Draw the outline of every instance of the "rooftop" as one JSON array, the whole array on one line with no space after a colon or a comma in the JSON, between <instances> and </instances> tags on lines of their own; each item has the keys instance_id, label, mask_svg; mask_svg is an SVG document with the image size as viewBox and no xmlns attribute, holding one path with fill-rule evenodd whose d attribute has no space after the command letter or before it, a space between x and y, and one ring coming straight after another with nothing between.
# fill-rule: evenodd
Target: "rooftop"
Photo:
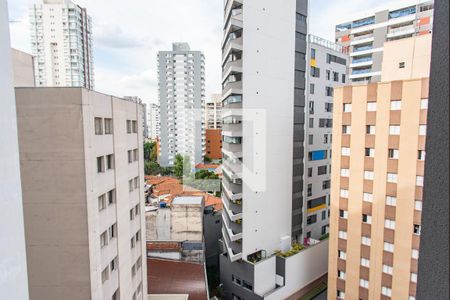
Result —
<instances>
[{"instance_id":1,"label":"rooftop","mask_svg":"<svg viewBox=\"0 0 450 300\"><path fill-rule=\"evenodd\" d=\"M172 204L175 205L201 205L202 203L203 197L201 196L177 196L172 200Z\"/></svg>"},{"instance_id":2,"label":"rooftop","mask_svg":"<svg viewBox=\"0 0 450 300\"><path fill-rule=\"evenodd\" d=\"M206 282L204 268L203 264L189 263L188 262L174 261L152 258L147 258L147 270L148 292L150 294L189 294L189 300L203 300L207 299Z\"/></svg>"}]
</instances>

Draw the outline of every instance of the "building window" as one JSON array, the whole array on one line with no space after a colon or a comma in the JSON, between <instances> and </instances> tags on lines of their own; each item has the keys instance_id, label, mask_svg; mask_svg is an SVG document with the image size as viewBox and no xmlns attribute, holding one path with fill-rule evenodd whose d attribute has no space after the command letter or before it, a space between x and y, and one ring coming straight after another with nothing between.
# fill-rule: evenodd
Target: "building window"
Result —
<instances>
[{"instance_id":1,"label":"building window","mask_svg":"<svg viewBox=\"0 0 450 300\"><path fill-rule=\"evenodd\" d=\"M405 62L401 62L400 61L399 66L400 69L405 68Z\"/></svg>"},{"instance_id":2,"label":"building window","mask_svg":"<svg viewBox=\"0 0 450 300\"><path fill-rule=\"evenodd\" d=\"M350 148L346 147L342 147L341 150L341 155L344 156L350 156Z\"/></svg>"},{"instance_id":3,"label":"building window","mask_svg":"<svg viewBox=\"0 0 450 300\"><path fill-rule=\"evenodd\" d=\"M347 237L347 232L345 231L341 231L341 229L338 233L338 237L341 239L345 239L346 241Z\"/></svg>"},{"instance_id":4,"label":"building window","mask_svg":"<svg viewBox=\"0 0 450 300\"><path fill-rule=\"evenodd\" d=\"M102 173L106 171L105 170L104 157L102 156L98 157L97 158L97 171L98 173Z\"/></svg>"},{"instance_id":5,"label":"building window","mask_svg":"<svg viewBox=\"0 0 450 300\"><path fill-rule=\"evenodd\" d=\"M346 81L346 74L342 74L342 78L340 79L342 79L342 83L345 83Z\"/></svg>"},{"instance_id":6,"label":"building window","mask_svg":"<svg viewBox=\"0 0 450 300\"><path fill-rule=\"evenodd\" d=\"M134 149L133 152L133 161L137 161L139 160L138 149Z\"/></svg>"},{"instance_id":7,"label":"building window","mask_svg":"<svg viewBox=\"0 0 450 300\"><path fill-rule=\"evenodd\" d=\"M366 134L374 135L375 133L375 126L373 125L367 125L366 128Z\"/></svg>"},{"instance_id":8,"label":"building window","mask_svg":"<svg viewBox=\"0 0 450 300\"><path fill-rule=\"evenodd\" d=\"M130 179L129 182L129 192L132 192L133 190L133 179Z\"/></svg>"},{"instance_id":9,"label":"building window","mask_svg":"<svg viewBox=\"0 0 450 300\"><path fill-rule=\"evenodd\" d=\"M426 131L427 131L426 125L419 125L419 135L424 136L426 135Z\"/></svg>"},{"instance_id":10,"label":"building window","mask_svg":"<svg viewBox=\"0 0 450 300\"><path fill-rule=\"evenodd\" d=\"M423 187L424 181L424 177L422 176L416 176L416 186L418 186Z\"/></svg>"},{"instance_id":11,"label":"building window","mask_svg":"<svg viewBox=\"0 0 450 300\"><path fill-rule=\"evenodd\" d=\"M113 169L114 169L114 155L112 154L106 156L107 168L108 170Z\"/></svg>"},{"instance_id":12,"label":"building window","mask_svg":"<svg viewBox=\"0 0 450 300\"><path fill-rule=\"evenodd\" d=\"M113 132L112 119L110 118L105 118L104 120L105 130L105 134L112 134Z\"/></svg>"},{"instance_id":13,"label":"building window","mask_svg":"<svg viewBox=\"0 0 450 300\"><path fill-rule=\"evenodd\" d=\"M384 251L385 251L393 253L394 251L394 244L386 242L384 242L384 249L383 247Z\"/></svg>"},{"instance_id":14,"label":"building window","mask_svg":"<svg viewBox=\"0 0 450 300\"><path fill-rule=\"evenodd\" d=\"M311 59L315 59L316 57L316 49L312 48L311 49Z\"/></svg>"},{"instance_id":15,"label":"building window","mask_svg":"<svg viewBox=\"0 0 450 300\"><path fill-rule=\"evenodd\" d=\"M312 177L313 168L312 170L311 166L309 169L308 167L308 177Z\"/></svg>"},{"instance_id":16,"label":"building window","mask_svg":"<svg viewBox=\"0 0 450 300\"><path fill-rule=\"evenodd\" d=\"M325 111L328 112L332 112L333 110L333 103L325 102Z\"/></svg>"},{"instance_id":17,"label":"building window","mask_svg":"<svg viewBox=\"0 0 450 300\"><path fill-rule=\"evenodd\" d=\"M109 278L109 266L108 266L102 271L101 275L102 283L106 283L104 282L107 281Z\"/></svg>"},{"instance_id":18,"label":"building window","mask_svg":"<svg viewBox=\"0 0 450 300\"><path fill-rule=\"evenodd\" d=\"M314 94L315 92L315 85L311 83L310 86L310 94Z\"/></svg>"},{"instance_id":19,"label":"building window","mask_svg":"<svg viewBox=\"0 0 450 300\"><path fill-rule=\"evenodd\" d=\"M418 259L419 257L419 250L415 249L412 249L411 257L414 259Z\"/></svg>"},{"instance_id":20,"label":"building window","mask_svg":"<svg viewBox=\"0 0 450 300\"><path fill-rule=\"evenodd\" d=\"M312 184L308 184L307 187L307 196L311 196L312 194Z\"/></svg>"},{"instance_id":21,"label":"building window","mask_svg":"<svg viewBox=\"0 0 450 300\"><path fill-rule=\"evenodd\" d=\"M389 128L389 134L392 135L399 135L400 133L400 126L398 125L390 125Z\"/></svg>"},{"instance_id":22,"label":"building window","mask_svg":"<svg viewBox=\"0 0 450 300\"><path fill-rule=\"evenodd\" d=\"M331 79L331 71L330 70L326 70L326 79L329 80Z\"/></svg>"},{"instance_id":23,"label":"building window","mask_svg":"<svg viewBox=\"0 0 450 300\"><path fill-rule=\"evenodd\" d=\"M418 200L415 200L415 210L422 211L422 201Z\"/></svg>"},{"instance_id":24,"label":"building window","mask_svg":"<svg viewBox=\"0 0 450 300\"><path fill-rule=\"evenodd\" d=\"M397 149L388 149L388 158L391 159L398 159L399 157L399 150Z\"/></svg>"},{"instance_id":25,"label":"building window","mask_svg":"<svg viewBox=\"0 0 450 300\"><path fill-rule=\"evenodd\" d=\"M362 214L362 222L367 224L371 224L371 216L366 214Z\"/></svg>"},{"instance_id":26,"label":"building window","mask_svg":"<svg viewBox=\"0 0 450 300\"><path fill-rule=\"evenodd\" d=\"M425 151L423 150L418 150L418 159L422 161L426 160L425 159Z\"/></svg>"},{"instance_id":27,"label":"building window","mask_svg":"<svg viewBox=\"0 0 450 300\"><path fill-rule=\"evenodd\" d=\"M382 272L390 275L392 275L393 271L393 270L392 266L387 265L383 265L382 270L384 271Z\"/></svg>"},{"instance_id":28,"label":"building window","mask_svg":"<svg viewBox=\"0 0 450 300\"><path fill-rule=\"evenodd\" d=\"M364 279L360 279L360 286L364 288L369 288L369 283L368 281Z\"/></svg>"},{"instance_id":29,"label":"building window","mask_svg":"<svg viewBox=\"0 0 450 300\"><path fill-rule=\"evenodd\" d=\"M128 150L128 163L132 163L133 161L133 152L132 150Z\"/></svg>"},{"instance_id":30,"label":"building window","mask_svg":"<svg viewBox=\"0 0 450 300\"><path fill-rule=\"evenodd\" d=\"M320 69L315 67L311 66L310 70L310 74L312 77L319 78L320 76Z\"/></svg>"},{"instance_id":31,"label":"building window","mask_svg":"<svg viewBox=\"0 0 450 300\"><path fill-rule=\"evenodd\" d=\"M415 224L413 226L413 231L415 235L420 235L421 231L421 225Z\"/></svg>"},{"instance_id":32,"label":"building window","mask_svg":"<svg viewBox=\"0 0 450 300\"><path fill-rule=\"evenodd\" d=\"M341 169L340 173L342 177L349 177L349 169Z\"/></svg>"},{"instance_id":33,"label":"building window","mask_svg":"<svg viewBox=\"0 0 450 300\"><path fill-rule=\"evenodd\" d=\"M376 102L368 102L367 105L367 111L371 112L376 111Z\"/></svg>"},{"instance_id":34,"label":"building window","mask_svg":"<svg viewBox=\"0 0 450 300\"><path fill-rule=\"evenodd\" d=\"M331 180L324 180L322 183L322 190L325 190L330 188Z\"/></svg>"},{"instance_id":35,"label":"building window","mask_svg":"<svg viewBox=\"0 0 450 300\"><path fill-rule=\"evenodd\" d=\"M365 148L365 156L368 157L374 157L375 151L375 149L373 148Z\"/></svg>"},{"instance_id":36,"label":"building window","mask_svg":"<svg viewBox=\"0 0 450 300\"><path fill-rule=\"evenodd\" d=\"M127 129L127 133L130 133L128 134L132 133L132 124L131 120L127 120L126 123Z\"/></svg>"},{"instance_id":37,"label":"building window","mask_svg":"<svg viewBox=\"0 0 450 300\"><path fill-rule=\"evenodd\" d=\"M338 270L338 278L343 279L341 280L345 280L345 272L344 272L340 270Z\"/></svg>"},{"instance_id":38,"label":"building window","mask_svg":"<svg viewBox=\"0 0 450 300\"><path fill-rule=\"evenodd\" d=\"M314 136L311 134L309 135L308 136L308 144L311 145L313 144L313 140Z\"/></svg>"},{"instance_id":39,"label":"building window","mask_svg":"<svg viewBox=\"0 0 450 300\"><path fill-rule=\"evenodd\" d=\"M98 201L99 211L100 211L106 208L106 198L104 193L103 195L102 195L98 197Z\"/></svg>"},{"instance_id":40,"label":"building window","mask_svg":"<svg viewBox=\"0 0 450 300\"><path fill-rule=\"evenodd\" d=\"M313 118L309 118L309 128L313 128L314 126L314 119Z\"/></svg>"},{"instance_id":41,"label":"building window","mask_svg":"<svg viewBox=\"0 0 450 300\"><path fill-rule=\"evenodd\" d=\"M348 211L346 211L341 209L340 208L339 213L340 218L342 218L347 219L348 217Z\"/></svg>"},{"instance_id":42,"label":"building window","mask_svg":"<svg viewBox=\"0 0 450 300\"><path fill-rule=\"evenodd\" d=\"M411 273L411 282L416 283L417 283L417 273Z\"/></svg>"},{"instance_id":43,"label":"building window","mask_svg":"<svg viewBox=\"0 0 450 300\"><path fill-rule=\"evenodd\" d=\"M133 236L130 241L130 245L131 249L134 249L136 245L136 242L134 236Z\"/></svg>"},{"instance_id":44,"label":"building window","mask_svg":"<svg viewBox=\"0 0 450 300\"><path fill-rule=\"evenodd\" d=\"M326 87L326 96L328 96L333 97L334 93L334 91L333 87Z\"/></svg>"},{"instance_id":45,"label":"building window","mask_svg":"<svg viewBox=\"0 0 450 300\"><path fill-rule=\"evenodd\" d=\"M373 194L371 193L363 193L363 200L367 202L372 202L373 200Z\"/></svg>"},{"instance_id":46,"label":"building window","mask_svg":"<svg viewBox=\"0 0 450 300\"><path fill-rule=\"evenodd\" d=\"M107 231L104 231L100 236L100 240L101 248L106 247L104 246L108 245L108 235Z\"/></svg>"},{"instance_id":47,"label":"building window","mask_svg":"<svg viewBox=\"0 0 450 300\"><path fill-rule=\"evenodd\" d=\"M399 176L395 173L387 173L387 182L392 183L397 183L398 177Z\"/></svg>"},{"instance_id":48,"label":"building window","mask_svg":"<svg viewBox=\"0 0 450 300\"><path fill-rule=\"evenodd\" d=\"M351 134L351 126L349 125L343 125L342 128L342 133L345 134Z\"/></svg>"},{"instance_id":49,"label":"building window","mask_svg":"<svg viewBox=\"0 0 450 300\"><path fill-rule=\"evenodd\" d=\"M110 240L116 237L117 237L117 225L116 223L112 225L109 229L109 238Z\"/></svg>"},{"instance_id":50,"label":"building window","mask_svg":"<svg viewBox=\"0 0 450 300\"><path fill-rule=\"evenodd\" d=\"M324 134L323 142L324 144L328 144L328 134Z\"/></svg>"},{"instance_id":51,"label":"building window","mask_svg":"<svg viewBox=\"0 0 450 300\"><path fill-rule=\"evenodd\" d=\"M137 133L137 121L133 120L132 123L132 131L133 133Z\"/></svg>"},{"instance_id":52,"label":"building window","mask_svg":"<svg viewBox=\"0 0 450 300\"><path fill-rule=\"evenodd\" d=\"M422 99L421 98L420 104L420 108L423 109L428 109L428 99L424 99L426 98Z\"/></svg>"},{"instance_id":53,"label":"building window","mask_svg":"<svg viewBox=\"0 0 450 300\"><path fill-rule=\"evenodd\" d=\"M401 101L399 100L392 100L390 104L390 109L393 110L401 110Z\"/></svg>"},{"instance_id":54,"label":"building window","mask_svg":"<svg viewBox=\"0 0 450 300\"><path fill-rule=\"evenodd\" d=\"M339 250L338 251L338 257L343 260L346 260L346 252Z\"/></svg>"},{"instance_id":55,"label":"building window","mask_svg":"<svg viewBox=\"0 0 450 300\"><path fill-rule=\"evenodd\" d=\"M327 165L323 165L325 166L319 166L318 169L318 175L323 175L327 173Z\"/></svg>"},{"instance_id":56,"label":"building window","mask_svg":"<svg viewBox=\"0 0 450 300\"><path fill-rule=\"evenodd\" d=\"M361 258L361 266L363 266L369 268L370 266L370 260L366 258Z\"/></svg>"},{"instance_id":57,"label":"building window","mask_svg":"<svg viewBox=\"0 0 450 300\"><path fill-rule=\"evenodd\" d=\"M385 219L385 228L394 230L395 228L395 220L389 219Z\"/></svg>"},{"instance_id":58,"label":"building window","mask_svg":"<svg viewBox=\"0 0 450 300\"><path fill-rule=\"evenodd\" d=\"M351 109L352 105L348 103L344 103L346 104L343 104L343 112L351 112Z\"/></svg>"},{"instance_id":59,"label":"building window","mask_svg":"<svg viewBox=\"0 0 450 300\"><path fill-rule=\"evenodd\" d=\"M338 290L337 291L337 298L341 299L345 299L345 292Z\"/></svg>"},{"instance_id":60,"label":"building window","mask_svg":"<svg viewBox=\"0 0 450 300\"><path fill-rule=\"evenodd\" d=\"M382 295L389 297L391 297L392 293L392 292L391 288L390 288L383 286L382 285L382 289L381 291Z\"/></svg>"},{"instance_id":61,"label":"building window","mask_svg":"<svg viewBox=\"0 0 450 300\"><path fill-rule=\"evenodd\" d=\"M348 198L348 190L344 189L340 189L340 197L344 198Z\"/></svg>"},{"instance_id":62,"label":"building window","mask_svg":"<svg viewBox=\"0 0 450 300\"><path fill-rule=\"evenodd\" d=\"M115 198L116 194L115 193L115 189L114 189L112 190L111 190L107 193L108 197L108 205L114 204L115 202Z\"/></svg>"},{"instance_id":63,"label":"building window","mask_svg":"<svg viewBox=\"0 0 450 300\"><path fill-rule=\"evenodd\" d=\"M374 172L372 171L364 171L364 179L367 180L373 180L374 178Z\"/></svg>"},{"instance_id":64,"label":"building window","mask_svg":"<svg viewBox=\"0 0 450 300\"><path fill-rule=\"evenodd\" d=\"M307 225L309 225L313 224L317 222L317 216L315 213L314 215L308 216L307 219Z\"/></svg>"},{"instance_id":65,"label":"building window","mask_svg":"<svg viewBox=\"0 0 450 300\"><path fill-rule=\"evenodd\" d=\"M98 117L94 118L95 128L95 134L98 135L102 135L103 133L102 118L96 118Z\"/></svg>"},{"instance_id":66,"label":"building window","mask_svg":"<svg viewBox=\"0 0 450 300\"><path fill-rule=\"evenodd\" d=\"M390 196L386 196L386 205L392 206L396 206L396 197Z\"/></svg>"},{"instance_id":67,"label":"building window","mask_svg":"<svg viewBox=\"0 0 450 300\"><path fill-rule=\"evenodd\" d=\"M363 245L370 246L371 244L371 238L366 236L362 236L361 242Z\"/></svg>"},{"instance_id":68,"label":"building window","mask_svg":"<svg viewBox=\"0 0 450 300\"><path fill-rule=\"evenodd\" d=\"M118 266L118 260L117 255L110 263L110 269L112 273L114 271L117 270Z\"/></svg>"}]
</instances>

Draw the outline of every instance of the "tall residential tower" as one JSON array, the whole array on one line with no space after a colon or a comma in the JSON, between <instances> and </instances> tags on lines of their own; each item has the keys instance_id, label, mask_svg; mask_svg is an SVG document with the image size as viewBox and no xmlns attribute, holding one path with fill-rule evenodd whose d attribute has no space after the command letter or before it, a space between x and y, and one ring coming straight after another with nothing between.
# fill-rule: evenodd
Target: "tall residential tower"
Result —
<instances>
[{"instance_id":1,"label":"tall residential tower","mask_svg":"<svg viewBox=\"0 0 450 300\"><path fill-rule=\"evenodd\" d=\"M64 87L84 87L90 89L94 87L91 18L87 14L86 9L81 7L69 0L43 0L43 4L36 4L31 7L30 11L31 35L31 43L32 53L35 57L35 83L37 87L47 86Z\"/></svg>"},{"instance_id":2,"label":"tall residential tower","mask_svg":"<svg viewBox=\"0 0 450 300\"><path fill-rule=\"evenodd\" d=\"M161 131L159 164L163 166L172 166L175 160L175 156L178 154L189 157L192 166L203 161L203 157L205 153L205 135L204 118L205 96L205 78L204 55L199 51L191 51L188 43L173 43L172 47L172 51L158 51L158 80Z\"/></svg>"},{"instance_id":3,"label":"tall residential tower","mask_svg":"<svg viewBox=\"0 0 450 300\"><path fill-rule=\"evenodd\" d=\"M319 244L315 250L307 249L287 259L276 254L291 250L292 240L300 240L302 236L303 192L304 119L307 21L307 1L283 1L282 5L276 1L260 0L224 0L224 36L222 46L222 72L223 163L222 198L224 206L222 231L224 253L220 258L221 281L224 285L226 299L283 299L297 292L326 272L326 260L327 242ZM305 273L301 269L303 260L311 262L305 268Z\"/></svg>"}]
</instances>

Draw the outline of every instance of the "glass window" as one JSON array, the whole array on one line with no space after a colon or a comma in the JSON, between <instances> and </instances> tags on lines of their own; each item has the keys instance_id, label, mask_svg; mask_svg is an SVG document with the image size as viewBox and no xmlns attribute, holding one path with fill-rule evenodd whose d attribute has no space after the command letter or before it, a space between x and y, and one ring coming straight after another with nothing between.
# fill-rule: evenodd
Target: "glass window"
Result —
<instances>
[{"instance_id":1,"label":"glass window","mask_svg":"<svg viewBox=\"0 0 450 300\"><path fill-rule=\"evenodd\" d=\"M367 105L367 111L376 111L376 102L368 102Z\"/></svg>"},{"instance_id":2,"label":"glass window","mask_svg":"<svg viewBox=\"0 0 450 300\"><path fill-rule=\"evenodd\" d=\"M428 99L421 99L420 106L421 109L428 109Z\"/></svg>"},{"instance_id":3,"label":"glass window","mask_svg":"<svg viewBox=\"0 0 450 300\"><path fill-rule=\"evenodd\" d=\"M102 118L94 118L95 128L95 134L98 135L102 135L103 133L103 129Z\"/></svg>"},{"instance_id":4,"label":"glass window","mask_svg":"<svg viewBox=\"0 0 450 300\"><path fill-rule=\"evenodd\" d=\"M393 110L401 110L401 101L399 100L394 100L392 101L391 102L390 109Z\"/></svg>"},{"instance_id":5,"label":"glass window","mask_svg":"<svg viewBox=\"0 0 450 300\"><path fill-rule=\"evenodd\" d=\"M352 105L348 103L344 103L346 104L343 104L343 111L346 112L351 112L351 107Z\"/></svg>"}]
</instances>

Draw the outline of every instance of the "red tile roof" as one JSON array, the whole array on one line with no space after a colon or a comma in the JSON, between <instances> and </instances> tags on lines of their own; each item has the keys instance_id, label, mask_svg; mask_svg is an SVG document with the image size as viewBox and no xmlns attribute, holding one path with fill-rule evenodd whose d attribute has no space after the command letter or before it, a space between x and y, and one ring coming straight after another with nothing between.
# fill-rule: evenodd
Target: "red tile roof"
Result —
<instances>
[{"instance_id":1,"label":"red tile roof","mask_svg":"<svg viewBox=\"0 0 450 300\"><path fill-rule=\"evenodd\" d=\"M195 166L196 169L215 169L221 165L217 164L208 164L200 163Z\"/></svg>"},{"instance_id":2,"label":"red tile roof","mask_svg":"<svg viewBox=\"0 0 450 300\"><path fill-rule=\"evenodd\" d=\"M200 264L166 260L153 258L147 258L147 270L148 292L150 294L189 294L189 300L207 300L206 280L205 277L204 266Z\"/></svg>"},{"instance_id":3,"label":"red tile roof","mask_svg":"<svg viewBox=\"0 0 450 300\"><path fill-rule=\"evenodd\" d=\"M151 250L156 251L156 250L173 251L181 251L182 245L181 247L181 243L177 242L168 242L148 241L147 240L146 245L147 250Z\"/></svg>"}]
</instances>

